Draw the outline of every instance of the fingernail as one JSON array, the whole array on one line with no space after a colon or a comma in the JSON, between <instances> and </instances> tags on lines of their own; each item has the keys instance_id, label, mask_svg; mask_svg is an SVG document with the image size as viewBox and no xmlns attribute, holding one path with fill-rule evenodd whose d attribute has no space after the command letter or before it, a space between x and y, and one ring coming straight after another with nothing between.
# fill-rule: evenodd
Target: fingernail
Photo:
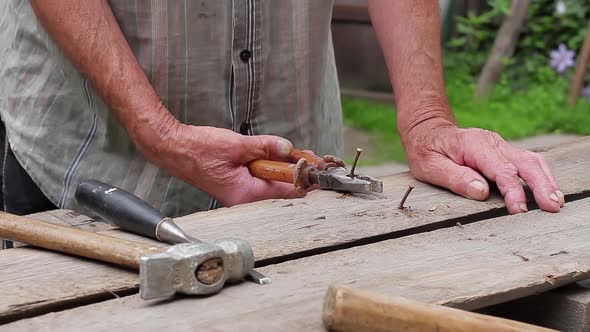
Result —
<instances>
[{"instance_id":1,"label":"fingernail","mask_svg":"<svg viewBox=\"0 0 590 332\"><path fill-rule=\"evenodd\" d=\"M550 195L548 196L550 200L557 202L559 204L560 202L558 196L557 197L556 193L550 193L552 194L548 194Z\"/></svg>"},{"instance_id":2,"label":"fingernail","mask_svg":"<svg viewBox=\"0 0 590 332\"><path fill-rule=\"evenodd\" d=\"M559 189L558 191L557 189L556 194L559 200L560 206L563 206L565 202L565 197L563 193Z\"/></svg>"},{"instance_id":3,"label":"fingernail","mask_svg":"<svg viewBox=\"0 0 590 332\"><path fill-rule=\"evenodd\" d=\"M483 196L486 188L484 184L480 181L476 180L473 180L469 185L467 189L467 194L469 198L476 199L483 199Z\"/></svg>"},{"instance_id":4,"label":"fingernail","mask_svg":"<svg viewBox=\"0 0 590 332\"><path fill-rule=\"evenodd\" d=\"M521 203L520 202L519 207L521 211L521 212L525 213L523 212L528 212L528 209L526 203Z\"/></svg>"},{"instance_id":5,"label":"fingernail","mask_svg":"<svg viewBox=\"0 0 590 332\"><path fill-rule=\"evenodd\" d=\"M292 149L292 145L288 140L284 139L279 139L277 143L278 151L279 155L283 157L288 157Z\"/></svg>"}]
</instances>

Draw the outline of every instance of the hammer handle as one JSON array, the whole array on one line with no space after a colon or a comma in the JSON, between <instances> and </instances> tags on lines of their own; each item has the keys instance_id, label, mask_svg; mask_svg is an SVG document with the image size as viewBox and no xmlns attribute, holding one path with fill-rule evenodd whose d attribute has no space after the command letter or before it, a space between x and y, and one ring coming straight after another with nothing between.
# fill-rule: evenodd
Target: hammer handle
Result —
<instances>
[{"instance_id":1,"label":"hammer handle","mask_svg":"<svg viewBox=\"0 0 590 332\"><path fill-rule=\"evenodd\" d=\"M166 249L148 245L138 242L121 239L109 236L53 224L31 218L14 215L0 211L0 238L26 243L38 247L98 260L136 269L139 269L139 257L160 252Z\"/></svg>"},{"instance_id":2,"label":"hammer handle","mask_svg":"<svg viewBox=\"0 0 590 332\"><path fill-rule=\"evenodd\" d=\"M326 328L331 331L389 331L438 332L497 331L522 332L526 331L539 332L555 331L549 329L514 321L432 304L428 304L395 296L387 296L343 286L333 285L328 288L324 302L323 313L323 321Z\"/></svg>"},{"instance_id":3,"label":"hammer handle","mask_svg":"<svg viewBox=\"0 0 590 332\"><path fill-rule=\"evenodd\" d=\"M289 163L266 160L257 160L250 162L247 166L251 174L255 177L263 179L268 180L278 181L288 183L293 183L294 181L295 164L289 164Z\"/></svg>"}]
</instances>

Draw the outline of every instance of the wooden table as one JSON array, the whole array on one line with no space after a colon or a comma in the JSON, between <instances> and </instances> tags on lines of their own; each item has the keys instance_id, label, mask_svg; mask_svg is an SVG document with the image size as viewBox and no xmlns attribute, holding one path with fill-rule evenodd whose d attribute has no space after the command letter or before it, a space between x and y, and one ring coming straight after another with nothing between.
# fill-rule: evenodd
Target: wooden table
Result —
<instances>
[{"instance_id":1,"label":"wooden table","mask_svg":"<svg viewBox=\"0 0 590 332\"><path fill-rule=\"evenodd\" d=\"M142 301L137 294L138 276L133 272L110 265L28 247L0 251L0 322L2 331L39 330L158 330L164 328L179 330L244 330L321 331L321 306L324 293L330 283L336 282L390 294L472 310L555 289L590 277L590 197L590 137L542 152L550 162L568 202L558 215L535 210L522 215L508 216L501 199L496 193L484 203L466 200L444 190L417 182L406 172L383 178L386 194L379 196L349 196L327 191L317 191L300 200L272 200L189 215L178 219L178 224L193 236L208 241L227 236L243 238L252 244L260 271L272 277L272 285L261 286L246 282L226 288L213 297L181 297L160 301ZM114 236L151 242L74 213L61 210L36 215L42 219L98 231ZM417 184L406 203L412 211L401 212L396 208L409 183Z\"/></svg>"}]
</instances>

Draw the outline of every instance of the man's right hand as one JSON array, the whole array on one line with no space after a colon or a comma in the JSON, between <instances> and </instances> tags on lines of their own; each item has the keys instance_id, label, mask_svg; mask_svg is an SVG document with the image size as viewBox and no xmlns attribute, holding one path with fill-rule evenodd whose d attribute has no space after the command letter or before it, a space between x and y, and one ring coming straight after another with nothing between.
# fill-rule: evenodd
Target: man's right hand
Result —
<instances>
[{"instance_id":1,"label":"man's right hand","mask_svg":"<svg viewBox=\"0 0 590 332\"><path fill-rule=\"evenodd\" d=\"M173 120L172 124L166 130L159 144L139 148L148 159L173 175L210 194L224 206L229 206L266 199L279 198L293 198L302 196L295 191L293 184L283 183L265 180L253 177L245 165L251 161L258 159L285 161L293 147L289 141L280 137L267 135L245 136L236 133L230 130L212 127L185 125Z\"/></svg>"},{"instance_id":2,"label":"man's right hand","mask_svg":"<svg viewBox=\"0 0 590 332\"><path fill-rule=\"evenodd\" d=\"M84 76L91 81L93 87L126 129L134 143L146 158L169 173L210 194L225 206L271 198L287 198L299 196L292 185L253 178L244 164L256 159L281 160L289 154L293 146L287 140L273 136L243 136L228 130L206 127L198 127L181 124L167 110L151 85L121 31L107 0L91 1L61 0L30 0L39 20L68 57Z\"/></svg>"}]
</instances>

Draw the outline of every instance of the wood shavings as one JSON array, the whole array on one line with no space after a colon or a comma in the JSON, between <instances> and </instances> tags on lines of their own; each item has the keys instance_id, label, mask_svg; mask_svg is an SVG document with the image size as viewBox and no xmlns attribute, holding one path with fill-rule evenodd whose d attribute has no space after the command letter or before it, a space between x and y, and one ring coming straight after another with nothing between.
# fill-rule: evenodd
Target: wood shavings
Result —
<instances>
[{"instance_id":1,"label":"wood shavings","mask_svg":"<svg viewBox=\"0 0 590 332\"><path fill-rule=\"evenodd\" d=\"M410 218L414 218L416 214L411 210L411 207L407 206L409 207L404 207L403 209L399 210L408 217Z\"/></svg>"},{"instance_id":2,"label":"wood shavings","mask_svg":"<svg viewBox=\"0 0 590 332\"><path fill-rule=\"evenodd\" d=\"M547 274L546 276L547 282L548 282L552 285L556 285L557 281L557 276L556 276L552 274Z\"/></svg>"},{"instance_id":3,"label":"wood shavings","mask_svg":"<svg viewBox=\"0 0 590 332\"><path fill-rule=\"evenodd\" d=\"M576 278L583 275L588 274L586 273L590 272L589 270L583 270L583 269L578 261L576 261L576 271L574 275L573 274L573 278Z\"/></svg>"}]
</instances>

